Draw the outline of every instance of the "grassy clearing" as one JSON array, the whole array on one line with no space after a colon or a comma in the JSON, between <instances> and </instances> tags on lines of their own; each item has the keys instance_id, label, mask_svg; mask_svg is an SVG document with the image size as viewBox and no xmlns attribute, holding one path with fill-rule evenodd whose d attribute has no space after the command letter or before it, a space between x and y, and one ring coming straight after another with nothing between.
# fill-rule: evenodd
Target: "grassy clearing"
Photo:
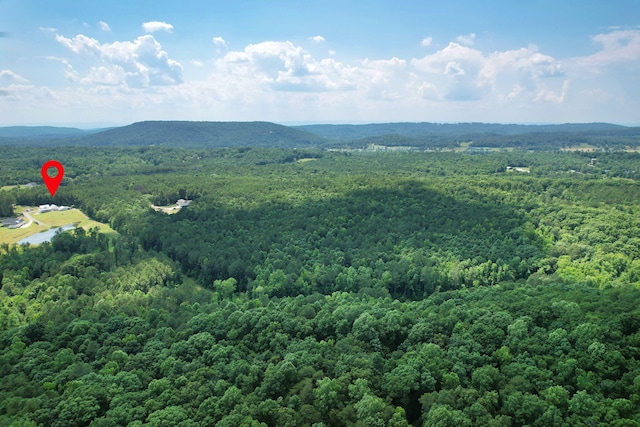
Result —
<instances>
[{"instance_id":1,"label":"grassy clearing","mask_svg":"<svg viewBox=\"0 0 640 427\"><path fill-rule=\"evenodd\" d=\"M33 188L32 186L18 185L7 185L5 186L0 186L0 191L5 190L11 190L16 188L20 189L24 189ZM42 184L38 184L36 185L40 185Z\"/></svg>"},{"instance_id":2,"label":"grassy clearing","mask_svg":"<svg viewBox=\"0 0 640 427\"><path fill-rule=\"evenodd\" d=\"M63 226L63 225L79 223L83 221L89 219L82 212L76 209L73 209L65 211L56 211L39 214L32 214L33 218L38 220L50 226Z\"/></svg>"},{"instance_id":3,"label":"grassy clearing","mask_svg":"<svg viewBox=\"0 0 640 427\"><path fill-rule=\"evenodd\" d=\"M152 209L156 210L154 211L162 212L166 214L174 214L180 211L182 209L181 208L175 205L169 206L161 206L151 205Z\"/></svg>"},{"instance_id":4,"label":"grassy clearing","mask_svg":"<svg viewBox=\"0 0 640 427\"><path fill-rule=\"evenodd\" d=\"M33 213L37 209L33 207L17 206L15 208L16 214L20 214L28 209L32 209L31 216L35 219L42 222L47 225L37 225L34 223L27 228L11 229L0 227L0 243L6 243L11 244L16 243L22 239L49 229L53 227L57 227L69 224L74 224L87 230L97 226L100 232L106 234L118 234L107 224L101 223L90 219L83 213L76 209L65 211L50 212L39 214Z\"/></svg>"}]
</instances>

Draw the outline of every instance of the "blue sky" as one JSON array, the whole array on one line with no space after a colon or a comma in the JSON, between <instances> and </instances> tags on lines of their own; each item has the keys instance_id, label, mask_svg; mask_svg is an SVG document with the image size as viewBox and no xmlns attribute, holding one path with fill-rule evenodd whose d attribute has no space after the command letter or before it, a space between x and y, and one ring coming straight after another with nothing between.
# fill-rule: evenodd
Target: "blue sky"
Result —
<instances>
[{"instance_id":1,"label":"blue sky","mask_svg":"<svg viewBox=\"0 0 640 427\"><path fill-rule=\"evenodd\" d=\"M120 124L143 120L265 120L283 123L324 123L404 121L459 122L473 121L531 123L603 121L626 124L640 124L640 0L592 1L557 0L503 1L256 1L228 2L206 1L68 1L0 0L0 126L45 124L86 126Z\"/></svg>"}]
</instances>

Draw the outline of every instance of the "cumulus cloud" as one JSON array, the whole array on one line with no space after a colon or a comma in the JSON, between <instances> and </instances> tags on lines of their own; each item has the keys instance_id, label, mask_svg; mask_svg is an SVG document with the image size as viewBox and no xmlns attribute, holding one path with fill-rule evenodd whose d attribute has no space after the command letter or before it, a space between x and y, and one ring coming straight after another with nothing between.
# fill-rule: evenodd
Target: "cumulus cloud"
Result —
<instances>
[{"instance_id":1,"label":"cumulus cloud","mask_svg":"<svg viewBox=\"0 0 640 427\"><path fill-rule=\"evenodd\" d=\"M309 41L310 40L315 43L321 43L325 41L325 39L324 37L320 35L315 35L317 36L309 37Z\"/></svg>"},{"instance_id":2,"label":"cumulus cloud","mask_svg":"<svg viewBox=\"0 0 640 427\"><path fill-rule=\"evenodd\" d=\"M149 21L151 22L146 22L142 24L143 30L147 33L151 33L159 31L163 31L170 32L173 30L174 26L165 22L157 21Z\"/></svg>"},{"instance_id":3,"label":"cumulus cloud","mask_svg":"<svg viewBox=\"0 0 640 427\"><path fill-rule=\"evenodd\" d=\"M110 32L111 30L110 26L105 22L103 21L98 21L98 26L101 30L106 32Z\"/></svg>"},{"instance_id":4,"label":"cumulus cloud","mask_svg":"<svg viewBox=\"0 0 640 427\"><path fill-rule=\"evenodd\" d=\"M227 47L227 43L222 37L218 36L217 37L213 37L212 41L214 45L218 48L222 49L226 49Z\"/></svg>"},{"instance_id":5,"label":"cumulus cloud","mask_svg":"<svg viewBox=\"0 0 640 427\"><path fill-rule=\"evenodd\" d=\"M467 35L461 35L456 38L457 41L461 44L468 46L473 46L475 43L476 34L475 33L471 33Z\"/></svg>"},{"instance_id":6,"label":"cumulus cloud","mask_svg":"<svg viewBox=\"0 0 640 427\"><path fill-rule=\"evenodd\" d=\"M182 65L178 62L169 58L167 53L162 48L152 35L142 36L133 41L129 41L109 43L101 43L97 40L81 34L71 38L56 34L56 40L73 52L81 56L98 60L102 63L93 67L88 75L82 79L82 83L110 84L121 83L134 87L141 87L178 84L182 82Z\"/></svg>"},{"instance_id":7,"label":"cumulus cloud","mask_svg":"<svg viewBox=\"0 0 640 427\"><path fill-rule=\"evenodd\" d=\"M0 79L6 81L18 83L27 83L28 81L27 79L21 76L10 70L6 69L4 70L0 70Z\"/></svg>"},{"instance_id":8,"label":"cumulus cloud","mask_svg":"<svg viewBox=\"0 0 640 427\"><path fill-rule=\"evenodd\" d=\"M330 56L323 58L316 57L301 47L290 42L270 41L246 46L244 50L228 52L215 62L208 82L190 95L197 98L199 91L208 90L209 95L226 102L232 101L244 105L253 105L261 99L274 103L278 93L289 97L315 94L327 102L343 105L350 103L355 106L384 103L391 105L417 105L426 101L443 105L478 101L500 103L516 102L559 103L567 102L568 79L560 61L539 52L535 46L509 51L485 53L477 49L454 42L434 53L410 60L394 57L390 59L367 59L350 63L340 62Z\"/></svg>"},{"instance_id":9,"label":"cumulus cloud","mask_svg":"<svg viewBox=\"0 0 640 427\"><path fill-rule=\"evenodd\" d=\"M313 92L351 89L353 85L350 76L350 68L330 58L317 60L302 48L290 42L267 41L257 44L250 44L242 51L235 51L229 52L216 63L217 68L238 77L277 91L294 91Z\"/></svg>"},{"instance_id":10,"label":"cumulus cloud","mask_svg":"<svg viewBox=\"0 0 640 427\"><path fill-rule=\"evenodd\" d=\"M405 96L405 85L404 78L407 66L407 61L396 57L386 60L364 60L361 65L353 73L358 83L358 87L365 92L368 99L389 101L400 99Z\"/></svg>"},{"instance_id":11,"label":"cumulus cloud","mask_svg":"<svg viewBox=\"0 0 640 427\"><path fill-rule=\"evenodd\" d=\"M426 47L431 46L433 42L433 38L431 37L426 37L421 41L421 45L424 47Z\"/></svg>"},{"instance_id":12,"label":"cumulus cloud","mask_svg":"<svg viewBox=\"0 0 640 427\"><path fill-rule=\"evenodd\" d=\"M430 99L461 101L477 100L489 96L505 99L511 99L521 96L527 96L530 100L564 102L564 96L550 96L551 93L557 93L564 83L565 74L559 61L550 56L539 53L535 46L513 50L485 54L479 50L452 42L447 47L435 53L422 58L412 60L411 64L414 68L414 86L417 93L424 94ZM547 93L542 97L539 93Z\"/></svg>"},{"instance_id":13,"label":"cumulus cloud","mask_svg":"<svg viewBox=\"0 0 640 427\"><path fill-rule=\"evenodd\" d=\"M632 83L636 78L640 55L637 51L638 30L615 30L591 37L594 44L593 54L578 58L555 58L533 45L491 52L482 50L459 39L437 48L417 49L418 56L345 60L334 57L335 52L310 52L298 44L286 41L268 41L230 50L222 36L210 39L219 53L213 60L203 57L191 59L190 67L205 67L192 74L207 77L183 81L181 64L170 57L150 34L128 41L105 43L81 34L70 38L56 35L56 40L70 51L69 58L49 58L58 61L70 85L56 90L33 86L13 70L0 71L0 109L13 115L13 120L37 116L44 101L56 105L55 111L73 111L73 115L96 121L99 113L128 120L135 119L155 117L200 120L244 120L251 118L280 121L383 120L574 121L634 121L640 93ZM433 46L432 39L420 44ZM22 110L8 106L25 105Z\"/></svg>"},{"instance_id":14,"label":"cumulus cloud","mask_svg":"<svg viewBox=\"0 0 640 427\"><path fill-rule=\"evenodd\" d=\"M631 30L616 30L609 33L596 35L592 37L593 42L600 47L599 51L589 56L580 59L583 65L600 67L616 63L630 63L640 61L640 30L635 29Z\"/></svg>"}]
</instances>

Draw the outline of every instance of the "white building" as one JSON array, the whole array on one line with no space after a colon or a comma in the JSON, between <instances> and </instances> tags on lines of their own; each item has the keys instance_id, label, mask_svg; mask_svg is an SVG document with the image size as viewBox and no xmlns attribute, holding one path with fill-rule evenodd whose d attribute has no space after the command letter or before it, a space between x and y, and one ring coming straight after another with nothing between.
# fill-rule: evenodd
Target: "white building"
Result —
<instances>
[{"instance_id":1,"label":"white building","mask_svg":"<svg viewBox=\"0 0 640 427\"><path fill-rule=\"evenodd\" d=\"M57 211L60 209L57 205L53 204L43 204L45 205L40 205L39 208L40 213L43 213L53 211Z\"/></svg>"}]
</instances>

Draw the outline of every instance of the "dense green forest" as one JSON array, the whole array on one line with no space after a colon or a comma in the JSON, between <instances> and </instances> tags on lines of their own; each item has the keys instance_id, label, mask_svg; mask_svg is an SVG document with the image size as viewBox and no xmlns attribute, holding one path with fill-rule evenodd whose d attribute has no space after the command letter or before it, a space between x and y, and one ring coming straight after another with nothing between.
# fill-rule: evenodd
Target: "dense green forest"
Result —
<instances>
[{"instance_id":1,"label":"dense green forest","mask_svg":"<svg viewBox=\"0 0 640 427\"><path fill-rule=\"evenodd\" d=\"M5 151L0 168L0 187L38 181L43 161L55 158L65 165L65 180L53 199L44 187L0 189L0 208L47 203L73 205L118 231L117 237L81 230L59 234L49 245L0 247L0 426L575 426L639 426L640 416L640 154L623 152L581 153L510 151L481 154L446 152L377 153L241 147L224 149L143 146L139 147L21 147ZM150 204L170 205L180 197L193 200L190 206L171 216L151 209ZM507 170L507 166L529 168L529 173Z\"/></svg>"}]
</instances>

